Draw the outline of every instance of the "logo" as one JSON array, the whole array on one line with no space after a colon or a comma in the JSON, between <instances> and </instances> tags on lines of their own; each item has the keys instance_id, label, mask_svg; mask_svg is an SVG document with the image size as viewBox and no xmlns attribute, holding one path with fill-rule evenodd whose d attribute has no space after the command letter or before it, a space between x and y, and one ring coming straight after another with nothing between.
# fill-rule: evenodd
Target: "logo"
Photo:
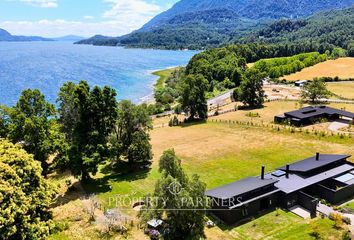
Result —
<instances>
[{"instance_id":1,"label":"logo","mask_svg":"<svg viewBox=\"0 0 354 240\"><path fill-rule=\"evenodd\" d=\"M174 195L178 195L180 194L182 190L182 186L179 182L175 181L173 181L169 186L168 188L171 194Z\"/></svg>"}]
</instances>

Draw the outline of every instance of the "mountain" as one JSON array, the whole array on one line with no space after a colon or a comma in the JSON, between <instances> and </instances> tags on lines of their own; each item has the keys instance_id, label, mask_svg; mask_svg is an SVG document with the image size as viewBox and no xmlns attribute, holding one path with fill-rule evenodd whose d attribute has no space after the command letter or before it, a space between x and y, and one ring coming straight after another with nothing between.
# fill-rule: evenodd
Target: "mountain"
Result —
<instances>
[{"instance_id":1,"label":"mountain","mask_svg":"<svg viewBox=\"0 0 354 240\"><path fill-rule=\"evenodd\" d=\"M81 40L74 43L75 44L84 44L102 46L116 46L120 44L119 38L103 36L101 35L96 35L90 38Z\"/></svg>"},{"instance_id":2,"label":"mountain","mask_svg":"<svg viewBox=\"0 0 354 240\"><path fill-rule=\"evenodd\" d=\"M255 20L266 19L295 18L298 18L311 15L317 12L324 10L347 7L354 4L354 0L182 0L177 3L170 9L162 13L143 26L142 31L146 31L152 29L157 28L167 23L172 18L178 15L192 12L219 9L228 9L233 11L241 17L247 18Z\"/></svg>"},{"instance_id":3,"label":"mountain","mask_svg":"<svg viewBox=\"0 0 354 240\"><path fill-rule=\"evenodd\" d=\"M258 41L272 43L292 43L308 41L309 42L315 42L323 44L330 44L347 49L349 44L354 42L354 7L340 10L333 10L319 13L304 20L283 20L277 21L265 28L251 35L243 41L246 42L253 42Z\"/></svg>"},{"instance_id":4,"label":"mountain","mask_svg":"<svg viewBox=\"0 0 354 240\"><path fill-rule=\"evenodd\" d=\"M73 35L68 35L66 36L55 38L52 39L56 41L61 41L76 42L84 39L84 37Z\"/></svg>"},{"instance_id":5,"label":"mountain","mask_svg":"<svg viewBox=\"0 0 354 240\"><path fill-rule=\"evenodd\" d=\"M44 38L36 36L16 36L11 34L7 31L3 29L0 28L0 41L16 42L20 42L37 41L53 41L52 39Z\"/></svg>"},{"instance_id":6,"label":"mountain","mask_svg":"<svg viewBox=\"0 0 354 240\"><path fill-rule=\"evenodd\" d=\"M354 4L354 0L181 0L170 9L160 14L147 23L140 29L122 37L110 38L93 38L78 42L82 44L107 45L113 46L118 45L133 47L180 49L187 48L192 49L200 49L213 47L228 43L248 34L252 31L256 31L276 20L283 19L297 19L307 17L323 10L338 9L350 6Z\"/></svg>"}]
</instances>

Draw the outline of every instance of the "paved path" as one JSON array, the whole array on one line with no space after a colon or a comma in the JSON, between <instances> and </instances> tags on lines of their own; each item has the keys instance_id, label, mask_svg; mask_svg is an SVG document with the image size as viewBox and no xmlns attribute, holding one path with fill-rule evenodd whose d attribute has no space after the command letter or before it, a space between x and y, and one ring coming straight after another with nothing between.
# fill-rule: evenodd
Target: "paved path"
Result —
<instances>
[{"instance_id":1,"label":"paved path","mask_svg":"<svg viewBox=\"0 0 354 240\"><path fill-rule=\"evenodd\" d=\"M298 205L295 206L289 209L290 211L299 216L305 219L310 219L311 217L311 215L309 211Z\"/></svg>"},{"instance_id":2,"label":"paved path","mask_svg":"<svg viewBox=\"0 0 354 240\"><path fill-rule=\"evenodd\" d=\"M327 216L328 218L330 214L330 213L335 212L333 208L328 206L321 203L319 203L317 209L317 211Z\"/></svg>"},{"instance_id":3,"label":"paved path","mask_svg":"<svg viewBox=\"0 0 354 240\"><path fill-rule=\"evenodd\" d=\"M221 103L226 100L230 99L232 95L234 90L232 90L234 89L230 90L222 94L208 100L207 105L208 103L208 106L212 105L216 105L215 106Z\"/></svg>"},{"instance_id":4,"label":"paved path","mask_svg":"<svg viewBox=\"0 0 354 240\"><path fill-rule=\"evenodd\" d=\"M336 132L340 131L340 129L350 126L349 125L347 120L337 120L333 122L332 122L328 128L330 130Z\"/></svg>"}]
</instances>

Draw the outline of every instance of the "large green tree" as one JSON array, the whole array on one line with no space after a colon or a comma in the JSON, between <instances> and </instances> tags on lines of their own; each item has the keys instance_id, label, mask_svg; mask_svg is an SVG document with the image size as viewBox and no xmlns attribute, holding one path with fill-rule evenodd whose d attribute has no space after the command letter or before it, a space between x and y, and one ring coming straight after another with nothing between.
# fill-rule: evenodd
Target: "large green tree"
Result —
<instances>
[{"instance_id":1,"label":"large green tree","mask_svg":"<svg viewBox=\"0 0 354 240\"><path fill-rule=\"evenodd\" d=\"M74 130L79 120L79 110L76 106L77 102L76 101L76 96L75 92L76 88L76 84L72 82L67 82L61 87L59 92L58 95L57 102L59 105L58 111L59 115L60 116L59 121L61 124L61 131L65 134L69 141L72 141L73 139L74 134Z\"/></svg>"},{"instance_id":2,"label":"large green tree","mask_svg":"<svg viewBox=\"0 0 354 240\"><path fill-rule=\"evenodd\" d=\"M262 106L264 102L265 94L263 88L263 78L266 76L257 69L253 68L249 68L245 73L244 79L241 84L240 88L236 88L234 94L234 99L237 101L241 101L246 105L250 107L257 107Z\"/></svg>"},{"instance_id":3,"label":"large green tree","mask_svg":"<svg viewBox=\"0 0 354 240\"><path fill-rule=\"evenodd\" d=\"M60 122L66 135L69 148L62 152L59 159L62 161L66 160L65 164L76 176L80 176L82 180L89 180L90 174L96 174L99 164L109 156L108 139L114 128L117 118L117 108L116 93L114 89L107 87L100 88L96 86L91 90L86 81L82 81L78 84L66 83L61 89L58 100L60 107ZM72 121L69 120L72 116Z\"/></svg>"},{"instance_id":4,"label":"large green tree","mask_svg":"<svg viewBox=\"0 0 354 240\"><path fill-rule=\"evenodd\" d=\"M50 154L54 153L56 149L55 138L56 134L54 133L55 129L53 127L55 123L55 109L53 105L45 101L45 96L37 89L33 90L29 89L24 91L23 91L16 105L11 108L4 108L3 111L2 122L5 123L7 129L5 137L9 138L12 142L21 144L27 152L33 154L35 159L41 162L43 170L43 174L46 175L48 171L48 165L47 161Z\"/></svg>"},{"instance_id":5,"label":"large green tree","mask_svg":"<svg viewBox=\"0 0 354 240\"><path fill-rule=\"evenodd\" d=\"M206 94L208 87L208 81L200 74L195 75L189 75L183 78L180 87L181 96L180 99L180 103L185 113L188 114L190 119L194 119L196 118L203 119L207 119L208 108L207 103Z\"/></svg>"},{"instance_id":6,"label":"large green tree","mask_svg":"<svg viewBox=\"0 0 354 240\"><path fill-rule=\"evenodd\" d=\"M148 202L147 207L143 208L140 213L140 217L145 221L154 218L162 219L169 225L169 234L163 237L166 239L199 239L205 237L204 230L204 223L205 211L209 206L209 202L207 198L204 194L206 186L199 178L197 175L193 175L191 180L188 177L181 166L181 162L175 154L174 150L166 150L160 159L159 166L159 170L162 174L161 179L156 183L154 192L152 196L147 197Z\"/></svg>"},{"instance_id":7,"label":"large green tree","mask_svg":"<svg viewBox=\"0 0 354 240\"><path fill-rule=\"evenodd\" d=\"M114 147L114 154L118 160L123 159L127 160L131 165L135 163L149 162L152 158L152 154L150 140L149 132L152 128L152 123L151 119L149 115L148 107L144 104L140 105L136 105L131 102L127 100L122 100L118 105L117 111L118 113L117 123L116 123L114 136L111 140L112 144Z\"/></svg>"},{"instance_id":8,"label":"large green tree","mask_svg":"<svg viewBox=\"0 0 354 240\"><path fill-rule=\"evenodd\" d=\"M50 233L51 228L53 227L52 216L49 207L55 195L54 189L41 175L42 170L39 162L34 160L33 156L21 149L19 145L15 145L5 140L0 139L0 238L6 240L24 240L45 239Z\"/></svg>"},{"instance_id":9,"label":"large green tree","mask_svg":"<svg viewBox=\"0 0 354 240\"><path fill-rule=\"evenodd\" d=\"M316 78L314 80L309 83L305 85L301 92L301 96L303 99L304 100L308 100L313 103L318 102L318 100L326 98L330 95L330 93L327 89L327 85L326 84L323 80Z\"/></svg>"}]
</instances>

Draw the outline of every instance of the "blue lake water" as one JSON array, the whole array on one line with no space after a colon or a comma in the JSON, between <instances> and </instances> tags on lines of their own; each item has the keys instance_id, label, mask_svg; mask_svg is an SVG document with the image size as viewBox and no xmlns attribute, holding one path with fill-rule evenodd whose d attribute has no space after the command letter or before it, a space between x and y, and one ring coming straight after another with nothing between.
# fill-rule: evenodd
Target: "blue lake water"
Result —
<instances>
[{"instance_id":1,"label":"blue lake water","mask_svg":"<svg viewBox=\"0 0 354 240\"><path fill-rule=\"evenodd\" d=\"M154 84L158 77L151 74L154 70L164 69L169 67L186 65L190 59L197 52L189 51L167 51L161 50L127 49L116 47L98 47L86 45L75 45L65 42L38 42L12 43L0 42L0 104L14 105L23 90L29 88L33 89L36 88L41 90L50 102L55 103L58 91L63 84L68 81L78 82L85 79L91 86L96 85L101 86L108 85L116 89L118 93L118 99L128 99L138 103L141 99L152 94Z\"/></svg>"}]
</instances>

